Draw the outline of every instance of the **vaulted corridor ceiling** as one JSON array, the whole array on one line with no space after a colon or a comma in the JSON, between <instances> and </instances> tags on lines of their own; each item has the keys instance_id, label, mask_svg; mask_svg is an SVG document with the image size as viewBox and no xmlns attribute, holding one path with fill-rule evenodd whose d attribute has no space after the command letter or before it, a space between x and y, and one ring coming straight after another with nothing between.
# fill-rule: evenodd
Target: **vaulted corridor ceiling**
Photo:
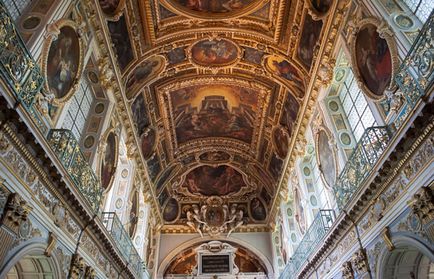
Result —
<instances>
[{"instance_id":1,"label":"vaulted corridor ceiling","mask_svg":"<svg viewBox=\"0 0 434 279\"><path fill-rule=\"evenodd\" d=\"M133 124L130 130L139 148L135 153L146 166L147 173L167 227L185 224L188 211L197 209L206 204L214 209L211 213L224 219L222 208L234 207L241 211L249 226L260 229L267 227L281 183L288 180L292 154L300 151L299 139L311 114L318 86L331 78L333 62L326 59L334 42L337 26L332 20L343 16L342 7L338 8L339 1L229 0L162 0L129 2L100 0L100 7L107 18L106 31L111 40L125 87L120 89L123 102L118 104L118 110L127 110L129 119ZM316 80L308 78L320 74Z\"/></svg>"}]
</instances>

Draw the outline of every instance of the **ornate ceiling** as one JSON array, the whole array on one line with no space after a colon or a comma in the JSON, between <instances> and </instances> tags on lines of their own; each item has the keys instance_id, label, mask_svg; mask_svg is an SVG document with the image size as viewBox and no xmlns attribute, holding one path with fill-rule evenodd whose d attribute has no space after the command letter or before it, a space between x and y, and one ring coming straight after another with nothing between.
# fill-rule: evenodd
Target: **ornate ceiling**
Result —
<instances>
[{"instance_id":1,"label":"ornate ceiling","mask_svg":"<svg viewBox=\"0 0 434 279\"><path fill-rule=\"evenodd\" d=\"M265 228L271 219L270 214L280 186L285 181L286 170L298 136L311 113L312 91L316 90L315 81L310 79L321 63L316 63L319 51L332 47L334 37L324 38L329 31L339 1L231 0L119 0L115 1L99 0L101 11L107 24L105 29L112 44L124 85L120 90L122 99L117 109L126 109L132 123L131 132L138 146L137 155L146 166L146 174L159 205L166 227L170 229L186 223L189 210L207 205L216 210L216 214L225 220L227 214L216 209L234 206L243 213L244 227Z\"/></svg>"}]
</instances>

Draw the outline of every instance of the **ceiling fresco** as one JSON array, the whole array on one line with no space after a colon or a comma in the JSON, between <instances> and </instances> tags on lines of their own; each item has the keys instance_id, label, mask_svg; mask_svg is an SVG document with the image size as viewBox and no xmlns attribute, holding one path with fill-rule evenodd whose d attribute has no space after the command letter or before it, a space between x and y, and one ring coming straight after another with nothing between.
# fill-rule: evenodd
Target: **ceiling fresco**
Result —
<instances>
[{"instance_id":1,"label":"ceiling fresco","mask_svg":"<svg viewBox=\"0 0 434 279\"><path fill-rule=\"evenodd\" d=\"M122 97L127 105L127 112L132 123L131 133L137 147L134 155L144 163L146 177L152 188L166 228L191 229L188 223L192 214L201 214L205 218L212 212L223 218L231 213L240 222L232 224L232 230L248 227L266 229L271 219L270 215L289 161L306 112L309 85L313 82L309 77L316 64L316 56L323 43L323 36L332 10L336 8L336 1L254 0L162 0L141 1L131 0L110 6L104 1L99 1L107 19L107 29L123 81ZM210 232L218 228L210 226ZM214 220L214 225L222 220Z\"/></svg>"}]
</instances>

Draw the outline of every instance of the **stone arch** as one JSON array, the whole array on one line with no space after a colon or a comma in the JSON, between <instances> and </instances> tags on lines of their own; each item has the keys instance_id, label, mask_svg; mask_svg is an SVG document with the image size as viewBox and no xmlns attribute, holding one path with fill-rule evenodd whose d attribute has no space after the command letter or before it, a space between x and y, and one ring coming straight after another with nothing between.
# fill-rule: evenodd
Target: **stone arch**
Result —
<instances>
[{"instance_id":1,"label":"stone arch","mask_svg":"<svg viewBox=\"0 0 434 279\"><path fill-rule=\"evenodd\" d=\"M62 271L61 265L55 255L53 253L49 258L44 254L47 247L46 243L42 243L36 239L34 239L21 245L12 250L7 254L6 259L4 264L0 270L0 278L5 278L11 269L17 265L22 260L29 256L40 256L46 258L52 272L53 278L63 278L65 277Z\"/></svg>"},{"instance_id":2,"label":"stone arch","mask_svg":"<svg viewBox=\"0 0 434 279\"><path fill-rule=\"evenodd\" d=\"M377 267L375 271L375 278L388 278L386 268L391 258L399 256L398 254L403 257L405 253L418 252L416 255L413 255L413 259L416 261L416 256L420 257L425 256L431 263L434 262L434 251L426 241L418 236L407 233L397 233L392 236L392 241L394 248L391 252L384 244L380 251L377 262ZM419 261L420 264L420 258Z\"/></svg>"},{"instance_id":3,"label":"stone arch","mask_svg":"<svg viewBox=\"0 0 434 279\"><path fill-rule=\"evenodd\" d=\"M161 279L164 277L164 273L171 261L175 258L177 254L192 246L211 241L217 240L222 242L226 242L235 243L242 247L246 248L252 252L261 260L265 267L268 278L274 278L274 270L270 262L265 255L256 248L250 244L242 240L235 238L231 237L225 238L212 238L208 236L201 238L196 238L185 242L180 245L166 256L161 262L158 267L157 274L157 279Z\"/></svg>"}]
</instances>

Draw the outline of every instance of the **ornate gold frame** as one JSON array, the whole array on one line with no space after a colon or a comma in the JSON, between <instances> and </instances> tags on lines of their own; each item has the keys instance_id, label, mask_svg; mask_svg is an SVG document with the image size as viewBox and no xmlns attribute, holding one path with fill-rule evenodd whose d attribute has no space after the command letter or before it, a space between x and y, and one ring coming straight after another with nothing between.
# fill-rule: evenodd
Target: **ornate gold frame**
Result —
<instances>
[{"instance_id":1,"label":"ornate gold frame","mask_svg":"<svg viewBox=\"0 0 434 279\"><path fill-rule=\"evenodd\" d=\"M290 62L292 61L290 60L297 61L293 59L288 59L278 54L265 54L262 58L261 65L270 75L270 77L275 78L279 81L281 85L291 92L291 95L299 101L303 99L306 92L304 92L303 92L302 88L299 88L293 81L283 78L278 75L269 67L267 62L269 58L276 57L280 57L284 60L288 62L292 67L297 68L297 66ZM306 81L303 77L303 72L299 70L298 70L297 74L298 73L303 81L303 86L304 91L306 90ZM301 69L305 70L303 66L301 66Z\"/></svg>"},{"instance_id":2,"label":"ornate gold frame","mask_svg":"<svg viewBox=\"0 0 434 279\"><path fill-rule=\"evenodd\" d=\"M324 176L324 173L321 167L320 160L320 156L318 151L319 143L319 135L320 131L324 131L326 134L329 140L334 139L333 135L323 124L322 120L321 118L321 123L318 129L315 133L315 137L314 141L315 143L315 156L319 170L321 178L324 184L328 189L332 189L334 185L329 185L326 180ZM333 163L335 167L335 171L334 176L335 174L335 181L337 180L339 173L339 171L336 151L335 148L331 147L333 159Z\"/></svg>"},{"instance_id":3,"label":"ornate gold frame","mask_svg":"<svg viewBox=\"0 0 434 279\"><path fill-rule=\"evenodd\" d=\"M234 65L236 64L242 59L244 51L236 42L228 38L214 34L210 35L212 36L208 36L208 38L204 37L201 38L192 42L185 50L186 55L188 60L190 63L198 68L203 69L222 69L229 68ZM221 41L226 41L232 44L236 47L237 51L237 56L234 60L224 64L218 65L203 65L195 61L192 56L192 48L202 41L214 41L212 40Z\"/></svg>"},{"instance_id":4,"label":"ornate gold frame","mask_svg":"<svg viewBox=\"0 0 434 279\"><path fill-rule=\"evenodd\" d=\"M269 218L270 218L269 213L270 211L271 213L271 207L269 211L267 204L262 200L263 199L259 196L254 197L256 198L261 202L264 207L266 215L265 214L265 219L261 221L257 220L254 218L253 218L251 206L251 202L253 199L248 201L247 204L249 216L253 224L259 224L266 223Z\"/></svg>"},{"instance_id":5,"label":"ornate gold frame","mask_svg":"<svg viewBox=\"0 0 434 279\"><path fill-rule=\"evenodd\" d=\"M112 133L114 134L115 142L115 153L116 155L114 165L114 172L111 178L110 179L109 183L104 191L104 194L108 192L111 188L115 179L116 176L119 158L119 137L115 131L115 128L110 128L106 130L101 138L100 143L106 143L109 135ZM102 163L101 164L102 160L103 152L99 148L98 152L99 156L98 157L98 170L97 175L100 179Z\"/></svg>"},{"instance_id":6,"label":"ornate gold frame","mask_svg":"<svg viewBox=\"0 0 434 279\"><path fill-rule=\"evenodd\" d=\"M265 1L261 0L256 0L246 6L248 7L243 8L238 11L224 13L220 13L202 12L190 10L187 8L177 3L174 3L173 0L160 0L164 7L170 11L178 15L180 14L187 17L195 19L207 20L226 19L231 19L243 16L253 12L257 10L268 2L268 0Z\"/></svg>"},{"instance_id":7,"label":"ornate gold frame","mask_svg":"<svg viewBox=\"0 0 434 279\"><path fill-rule=\"evenodd\" d=\"M166 221L163 216L164 225L167 225L176 224L176 223L179 219L181 215L182 211L182 207L180 202L175 198L177 197L172 196L168 198L161 207L162 211L162 216L164 211L164 210L167 205L172 198L175 199L178 205L178 211L177 215L173 221Z\"/></svg>"},{"instance_id":8,"label":"ornate gold frame","mask_svg":"<svg viewBox=\"0 0 434 279\"><path fill-rule=\"evenodd\" d=\"M274 133L279 129L283 130L283 132L288 138L288 150L289 152L289 149L291 141L291 137L286 130L287 129L283 129L283 128L280 124L273 126L271 133L271 140L270 140L273 147L273 150L275 154L276 154L279 159L284 160L287 158L289 153L287 153L285 157L283 158L279 155L277 151L277 147L274 141Z\"/></svg>"},{"instance_id":9,"label":"ornate gold frame","mask_svg":"<svg viewBox=\"0 0 434 279\"><path fill-rule=\"evenodd\" d=\"M125 75L126 78L124 79L123 83L125 91L125 95L126 99L130 102L133 102L138 93L143 91L143 86L144 87L151 83L157 78L159 78L159 75L164 71L167 66L167 61L164 56L160 55L152 55L154 56L147 57L135 63L135 66L131 67L131 65L128 69L128 74ZM139 87L142 88L142 89L139 89L132 93L133 95L128 98L126 84L131 76L134 72L134 70L138 68L140 65L146 61L157 61L160 63L160 67L156 70L154 74L149 76L144 80L140 83Z\"/></svg>"},{"instance_id":10,"label":"ornate gold frame","mask_svg":"<svg viewBox=\"0 0 434 279\"><path fill-rule=\"evenodd\" d=\"M393 78L398 70L399 64L398 56L397 52L396 43L393 38L394 34L392 30L388 24L383 20L376 18L371 17L361 20L353 31L350 38L351 65L354 72L354 75L358 83L360 89L364 92L366 96L375 101L383 100L385 96L380 96L371 91L367 86L362 78L361 73L358 66L356 54L356 44L358 32L364 27L368 25L372 25L376 27L376 30L379 35L379 37L385 39L387 44L390 51L392 65L391 80L386 90L391 90L395 87L395 83Z\"/></svg>"},{"instance_id":11,"label":"ornate gold frame","mask_svg":"<svg viewBox=\"0 0 434 279\"><path fill-rule=\"evenodd\" d=\"M46 39L43 46L42 53L42 68L43 74L46 80L45 85L45 89L50 92L47 80L48 80L47 71L48 60L48 56L52 42L56 40L61 28L68 26L74 29L77 34L79 46L79 63L78 67L77 72L73 80L73 84L64 97L60 98L61 99L55 98L53 99L53 103L60 106L68 101L72 96L79 86L80 78L83 72L84 66L84 53L83 42L81 37L77 31L80 30L81 27L77 25L74 21L67 19L61 19L47 26L47 32Z\"/></svg>"},{"instance_id":12,"label":"ornate gold frame","mask_svg":"<svg viewBox=\"0 0 434 279\"><path fill-rule=\"evenodd\" d=\"M187 197L189 201L191 198L199 200L205 200L213 196L207 196L200 194L201 195L196 195L192 193L187 189L183 186L186 177L189 173L195 169L203 166L207 166L216 167L215 164L202 163L198 164L195 164L186 168L181 169L182 174L178 175L178 179L173 182L170 190L180 196L182 197L177 201L184 201L185 197ZM242 200L242 197L251 193L256 192L258 186L255 181L252 181L246 173L240 167L230 163L220 163L216 166L227 166L232 168L236 170L242 177L245 186L240 188L239 192L232 193L226 194L228 195L218 196L224 200L231 198Z\"/></svg>"},{"instance_id":13,"label":"ornate gold frame","mask_svg":"<svg viewBox=\"0 0 434 279\"><path fill-rule=\"evenodd\" d=\"M99 3L99 0L98 1L98 5L101 10L102 14L106 17L106 19L113 21L115 21L119 20L119 19L123 12L122 12L125 7L126 3L126 0L119 0L118 6L117 7L113 15L107 14L103 11Z\"/></svg>"},{"instance_id":14,"label":"ornate gold frame","mask_svg":"<svg viewBox=\"0 0 434 279\"><path fill-rule=\"evenodd\" d=\"M311 0L305 0L306 3L308 8L308 12L312 17L315 20L321 20L327 17L331 10L333 10L336 2L336 0L331 0L332 2L329 9L328 8L327 12L323 13L318 12L313 5L312 6Z\"/></svg>"}]
</instances>

